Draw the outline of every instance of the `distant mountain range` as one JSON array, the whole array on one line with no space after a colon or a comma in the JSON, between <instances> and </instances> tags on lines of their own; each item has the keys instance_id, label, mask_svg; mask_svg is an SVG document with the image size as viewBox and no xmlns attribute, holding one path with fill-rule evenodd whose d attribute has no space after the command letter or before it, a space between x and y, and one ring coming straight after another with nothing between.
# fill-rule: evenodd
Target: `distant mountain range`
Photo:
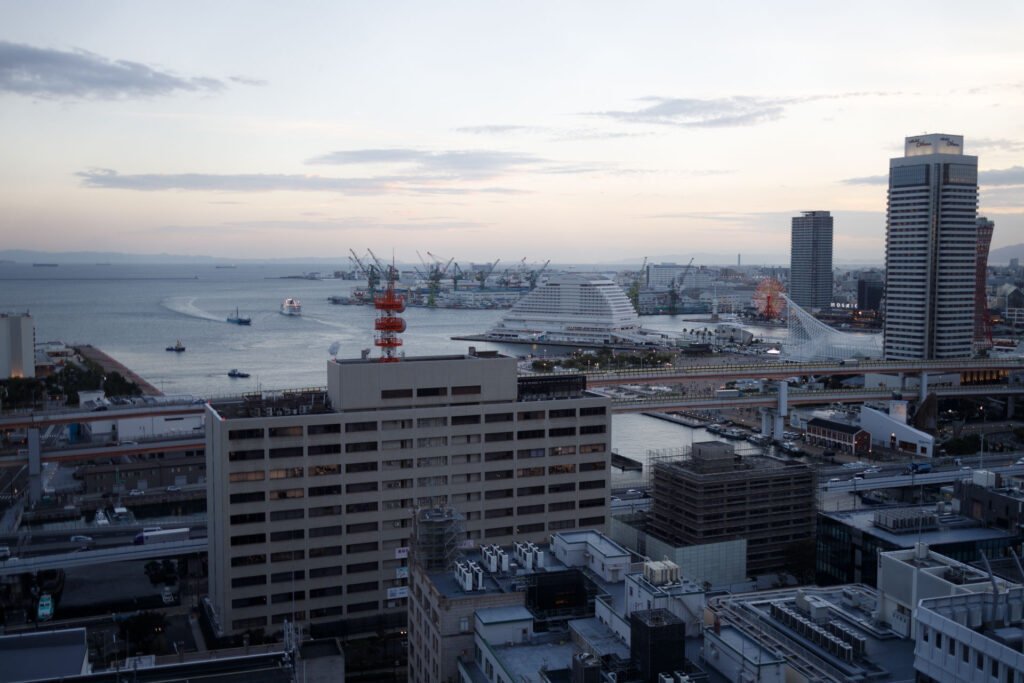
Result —
<instances>
[{"instance_id":1,"label":"distant mountain range","mask_svg":"<svg viewBox=\"0 0 1024 683\"><path fill-rule=\"evenodd\" d=\"M281 258L226 258L203 255L157 254L131 254L116 252L83 251L69 252L49 252L29 250L8 249L0 251L0 263L13 261L21 264L44 263L73 264L273 264L336 264L337 269L347 269L352 265L348 255ZM733 265L737 261L735 256L710 253L656 255L649 258L649 263L676 263L684 265L693 257L695 266L704 265ZM584 263L551 263L552 268L572 268L578 271L636 269L644 259L641 255L630 259L619 258L612 261ZM787 267L789 259L788 253L743 254L742 265L771 265ZM870 262L863 259L844 259L837 256L833 262L849 267L861 265L878 266L879 262ZM415 267L416 263L398 263L400 269ZM502 257L501 263L516 263L519 259ZM1002 249L1024 249L1023 245ZM1010 257L1005 257L1002 262L1008 262Z\"/></svg>"},{"instance_id":2,"label":"distant mountain range","mask_svg":"<svg viewBox=\"0 0 1024 683\"><path fill-rule=\"evenodd\" d=\"M1017 258L1024 262L1024 243L1021 243L990 250L989 257L989 264L994 265L1007 265L1012 258Z\"/></svg>"}]
</instances>

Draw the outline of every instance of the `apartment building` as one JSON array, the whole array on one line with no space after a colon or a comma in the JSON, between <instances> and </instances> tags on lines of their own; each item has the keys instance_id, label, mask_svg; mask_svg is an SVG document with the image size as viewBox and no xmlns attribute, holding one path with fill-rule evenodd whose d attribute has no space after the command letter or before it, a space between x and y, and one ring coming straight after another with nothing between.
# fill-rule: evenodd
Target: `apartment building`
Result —
<instances>
[{"instance_id":1,"label":"apartment building","mask_svg":"<svg viewBox=\"0 0 1024 683\"><path fill-rule=\"evenodd\" d=\"M518 377L515 358L471 351L466 355L406 358L393 364L364 359L329 361L327 389L249 395L234 402L214 402L207 407L207 431L210 601L221 633L237 633L252 629L278 630L285 620L308 626L406 611L408 550L412 515L417 508L450 505L464 517L464 546L543 540L554 531L581 528L606 529L610 454L610 412L608 399L586 392L584 376Z\"/></svg>"}]
</instances>

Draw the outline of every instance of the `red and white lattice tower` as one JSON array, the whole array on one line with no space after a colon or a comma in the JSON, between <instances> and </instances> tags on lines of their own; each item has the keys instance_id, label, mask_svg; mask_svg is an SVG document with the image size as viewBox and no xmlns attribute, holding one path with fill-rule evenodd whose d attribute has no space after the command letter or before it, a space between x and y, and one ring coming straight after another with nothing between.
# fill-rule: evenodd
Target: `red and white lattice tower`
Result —
<instances>
[{"instance_id":1,"label":"red and white lattice tower","mask_svg":"<svg viewBox=\"0 0 1024 683\"><path fill-rule=\"evenodd\" d=\"M396 362L400 360L396 353L396 348L403 344L398 334L406 330L406 321L397 315L405 310L404 298L395 294L393 281L390 281L383 295L374 296L374 307L378 311L374 326L376 331L375 344L382 349L381 356L378 362Z\"/></svg>"}]
</instances>

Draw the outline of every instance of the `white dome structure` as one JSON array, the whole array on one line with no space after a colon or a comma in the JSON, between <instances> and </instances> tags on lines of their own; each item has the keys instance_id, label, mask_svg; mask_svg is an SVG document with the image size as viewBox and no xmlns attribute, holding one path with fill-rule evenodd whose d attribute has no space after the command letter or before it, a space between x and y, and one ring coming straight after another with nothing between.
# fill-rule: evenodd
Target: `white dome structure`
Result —
<instances>
[{"instance_id":1,"label":"white dome structure","mask_svg":"<svg viewBox=\"0 0 1024 683\"><path fill-rule=\"evenodd\" d=\"M665 335L648 332L642 329L632 304L621 287L603 276L571 273L553 277L520 300L487 334L491 340L526 343L547 342L568 344L609 345L617 344L640 345L653 345L665 342Z\"/></svg>"}]
</instances>

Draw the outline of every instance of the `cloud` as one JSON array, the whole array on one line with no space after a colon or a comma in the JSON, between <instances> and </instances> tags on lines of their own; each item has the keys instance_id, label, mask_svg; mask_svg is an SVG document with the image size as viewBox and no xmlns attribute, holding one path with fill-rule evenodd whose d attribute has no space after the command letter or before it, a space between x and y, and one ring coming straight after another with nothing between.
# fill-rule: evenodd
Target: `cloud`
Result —
<instances>
[{"instance_id":1,"label":"cloud","mask_svg":"<svg viewBox=\"0 0 1024 683\"><path fill-rule=\"evenodd\" d=\"M488 179L513 171L536 168L548 160L530 154L485 150L452 150L436 152L402 148L396 149L368 149L335 151L309 159L305 163L313 165L338 165L383 164L410 166L413 173L432 175L450 179Z\"/></svg>"},{"instance_id":2,"label":"cloud","mask_svg":"<svg viewBox=\"0 0 1024 683\"><path fill-rule=\"evenodd\" d=\"M839 182L846 184L862 184L883 185L887 185L889 180L888 175L875 175L871 176L859 177L844 179Z\"/></svg>"},{"instance_id":3,"label":"cloud","mask_svg":"<svg viewBox=\"0 0 1024 683\"><path fill-rule=\"evenodd\" d=\"M218 92L227 88L223 81L208 77L182 77L136 62L125 60L111 60L84 50L64 51L8 42L0 40L0 92L51 99L112 99L162 96L182 92ZM243 77L231 77L232 82L254 85L260 83Z\"/></svg>"},{"instance_id":4,"label":"cloud","mask_svg":"<svg viewBox=\"0 0 1024 683\"><path fill-rule=\"evenodd\" d=\"M314 175L280 174L141 174L123 175L112 169L91 169L77 174L85 187L94 188L145 191L166 191L170 190L241 192L297 191L314 192L338 192L346 194L381 194L391 192L405 192L417 194L517 194L524 191L510 188L494 187L477 188L461 187L434 187L422 184L423 180L416 177L388 176L361 178L337 178Z\"/></svg>"},{"instance_id":5,"label":"cloud","mask_svg":"<svg viewBox=\"0 0 1024 683\"><path fill-rule=\"evenodd\" d=\"M979 186L1003 186L1024 185L1024 166L1014 166L1006 169L995 169L983 171L979 171L978 176ZM839 182L846 184L873 184L884 185L888 184L888 175L876 175L844 179Z\"/></svg>"},{"instance_id":6,"label":"cloud","mask_svg":"<svg viewBox=\"0 0 1024 683\"><path fill-rule=\"evenodd\" d=\"M994 149L1002 151L1015 152L1019 152L1024 151L1024 141L1001 138L994 139L992 138L970 138L967 142L971 148L986 149Z\"/></svg>"},{"instance_id":7,"label":"cloud","mask_svg":"<svg viewBox=\"0 0 1024 683\"><path fill-rule=\"evenodd\" d=\"M402 222L380 222L371 218L346 218L348 219L315 221L303 220L230 221L214 225L166 225L154 228L153 232L178 234L185 233L208 234L212 231L234 230L279 233L285 231L306 231L333 232L349 230L387 230L405 232L447 230L474 231L490 227L487 223L468 221L437 221L433 220Z\"/></svg>"},{"instance_id":8,"label":"cloud","mask_svg":"<svg viewBox=\"0 0 1024 683\"><path fill-rule=\"evenodd\" d=\"M795 98L770 98L739 96L711 99L685 98L668 98L651 96L638 99L648 105L629 111L603 111L594 114L625 122L678 126L683 127L729 127L755 125L780 118L786 105L806 100Z\"/></svg>"},{"instance_id":9,"label":"cloud","mask_svg":"<svg viewBox=\"0 0 1024 683\"><path fill-rule=\"evenodd\" d=\"M1006 169L997 169L979 172L979 185L993 186L1024 185L1024 166L1017 165Z\"/></svg>"},{"instance_id":10,"label":"cloud","mask_svg":"<svg viewBox=\"0 0 1024 683\"><path fill-rule=\"evenodd\" d=\"M456 128L455 132L472 134L487 135L503 135L511 133L525 133L550 130L545 128L541 128L519 125L481 125L479 126L469 126Z\"/></svg>"},{"instance_id":11,"label":"cloud","mask_svg":"<svg viewBox=\"0 0 1024 683\"><path fill-rule=\"evenodd\" d=\"M643 136L648 133L612 131L590 128L577 127L573 128L563 128L517 125L502 125L489 125L471 126L456 128L455 132L468 134L494 136L531 135L544 138L553 142L561 142L587 140L612 139Z\"/></svg>"}]
</instances>

